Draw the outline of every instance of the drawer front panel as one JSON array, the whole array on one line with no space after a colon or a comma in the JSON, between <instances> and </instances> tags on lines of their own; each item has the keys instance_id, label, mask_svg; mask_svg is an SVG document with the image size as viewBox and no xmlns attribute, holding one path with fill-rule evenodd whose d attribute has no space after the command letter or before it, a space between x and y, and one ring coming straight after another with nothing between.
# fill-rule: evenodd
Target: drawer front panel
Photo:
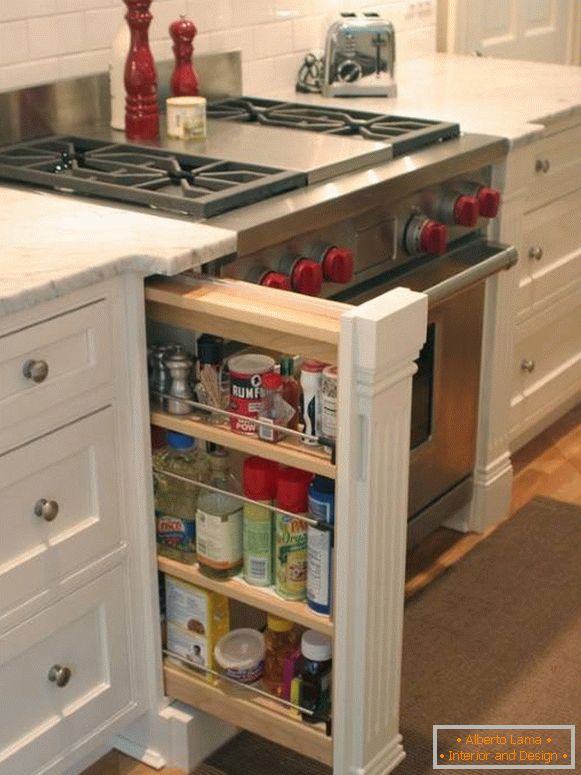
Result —
<instances>
[{"instance_id":1,"label":"drawer front panel","mask_svg":"<svg viewBox=\"0 0 581 775\"><path fill-rule=\"evenodd\" d=\"M522 336L517 338L515 349L515 370L513 382L512 414L511 423L513 435L517 435L517 426L520 431L533 424L581 389L581 289L539 316L539 328L526 325Z\"/></svg>"},{"instance_id":2,"label":"drawer front panel","mask_svg":"<svg viewBox=\"0 0 581 775\"><path fill-rule=\"evenodd\" d=\"M581 189L540 209L525 215L523 223L523 238L520 264L521 269L519 310L535 311L541 305L549 304L555 295L562 292L573 282L581 280Z\"/></svg>"},{"instance_id":3,"label":"drawer front panel","mask_svg":"<svg viewBox=\"0 0 581 775\"><path fill-rule=\"evenodd\" d=\"M579 151L581 144L581 125L541 140L534 145L534 155L532 159L533 168L532 173L534 177L529 188L529 193L526 205L526 210L532 210L539 207L548 202L565 195L578 187L578 182L581 176L581 155Z\"/></svg>"},{"instance_id":4,"label":"drawer front panel","mask_svg":"<svg viewBox=\"0 0 581 775\"><path fill-rule=\"evenodd\" d=\"M42 593L55 583L111 550L121 542L121 525L117 478L114 410L109 407L0 457L0 498L3 506L0 527L0 616L20 603Z\"/></svg>"},{"instance_id":5,"label":"drawer front panel","mask_svg":"<svg viewBox=\"0 0 581 775\"><path fill-rule=\"evenodd\" d=\"M10 425L10 421L17 423L20 418L44 412L53 406L102 384L112 382L112 342L107 301L103 300L88 306L43 322L0 338L0 414L5 425ZM25 375L26 365L35 364L37 381ZM48 367L47 375L42 379L43 363Z\"/></svg>"},{"instance_id":6,"label":"drawer front panel","mask_svg":"<svg viewBox=\"0 0 581 775\"><path fill-rule=\"evenodd\" d=\"M117 568L14 629L0 639L0 773L33 773L119 713L132 707L131 677L126 618L127 598L123 566ZM48 679L51 669L56 666L70 670L70 679L62 686ZM61 672L61 683L67 677Z\"/></svg>"}]
</instances>

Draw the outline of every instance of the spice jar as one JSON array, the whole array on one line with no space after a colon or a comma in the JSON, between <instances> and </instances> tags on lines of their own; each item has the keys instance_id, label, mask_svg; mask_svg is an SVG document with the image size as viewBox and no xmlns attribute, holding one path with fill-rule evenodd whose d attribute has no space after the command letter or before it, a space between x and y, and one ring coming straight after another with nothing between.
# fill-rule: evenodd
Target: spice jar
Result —
<instances>
[{"instance_id":1,"label":"spice jar","mask_svg":"<svg viewBox=\"0 0 581 775\"><path fill-rule=\"evenodd\" d=\"M300 704L302 708L311 712L311 714L302 712L301 715L303 720L309 723L315 723L328 720L330 716L331 702L332 650L332 643L329 637L313 630L307 630L303 635L301 641L301 657L298 664L298 674L301 680Z\"/></svg>"}]
</instances>

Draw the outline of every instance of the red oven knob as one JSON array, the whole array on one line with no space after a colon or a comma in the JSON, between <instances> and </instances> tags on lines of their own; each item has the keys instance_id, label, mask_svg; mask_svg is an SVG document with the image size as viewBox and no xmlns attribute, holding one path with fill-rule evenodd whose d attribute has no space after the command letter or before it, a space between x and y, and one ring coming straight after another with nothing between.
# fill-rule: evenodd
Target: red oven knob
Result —
<instances>
[{"instance_id":1,"label":"red oven knob","mask_svg":"<svg viewBox=\"0 0 581 775\"><path fill-rule=\"evenodd\" d=\"M273 288L290 291L291 289L291 281L288 276L278 272L271 271L264 274L260 281L260 285Z\"/></svg>"},{"instance_id":2,"label":"red oven knob","mask_svg":"<svg viewBox=\"0 0 581 775\"><path fill-rule=\"evenodd\" d=\"M340 283L348 283L352 280L354 267L354 258L353 253L349 249L332 246L323 254L322 265L324 279L331 282Z\"/></svg>"},{"instance_id":3,"label":"red oven knob","mask_svg":"<svg viewBox=\"0 0 581 775\"><path fill-rule=\"evenodd\" d=\"M488 218L494 218L497 216L500 204L500 192L495 189L483 186L479 190L477 196L480 216Z\"/></svg>"},{"instance_id":4,"label":"red oven knob","mask_svg":"<svg viewBox=\"0 0 581 775\"><path fill-rule=\"evenodd\" d=\"M293 290L308 295L315 296L319 294L322 288L323 276L323 272L321 267L317 262L303 258L299 258L294 264L290 277Z\"/></svg>"},{"instance_id":5,"label":"red oven knob","mask_svg":"<svg viewBox=\"0 0 581 775\"><path fill-rule=\"evenodd\" d=\"M446 250L448 237L446 228L444 225L432 220L426 219L420 229L419 242L420 252L426 253L438 256L442 255Z\"/></svg>"},{"instance_id":6,"label":"red oven knob","mask_svg":"<svg viewBox=\"0 0 581 775\"><path fill-rule=\"evenodd\" d=\"M456 198L454 205L453 212L454 222L458 225L469 227L474 227L478 220L480 213L479 200L472 196L461 195Z\"/></svg>"}]
</instances>

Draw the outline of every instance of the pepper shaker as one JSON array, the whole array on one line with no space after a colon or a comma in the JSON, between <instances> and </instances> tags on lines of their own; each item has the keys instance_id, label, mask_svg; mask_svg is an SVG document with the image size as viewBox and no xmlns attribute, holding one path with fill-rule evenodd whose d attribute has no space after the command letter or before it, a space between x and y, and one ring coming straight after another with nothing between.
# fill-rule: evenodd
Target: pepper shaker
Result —
<instances>
[{"instance_id":1,"label":"pepper shaker","mask_svg":"<svg viewBox=\"0 0 581 775\"><path fill-rule=\"evenodd\" d=\"M170 354L173 349L173 345L155 345L150 348L150 355L149 359L151 368L150 381L151 401L159 406L163 406L164 400L160 394L168 394L171 382L170 376L165 364L164 359Z\"/></svg>"},{"instance_id":2,"label":"pepper shaker","mask_svg":"<svg viewBox=\"0 0 581 775\"><path fill-rule=\"evenodd\" d=\"M157 98L157 75L154 61L149 45L148 30L153 17L149 10L152 0L124 0L128 10L125 17L131 32L131 40L124 73L124 82L126 95L125 118L125 131L128 139L137 140L157 139L159 135L159 116Z\"/></svg>"},{"instance_id":3,"label":"pepper shaker","mask_svg":"<svg viewBox=\"0 0 581 775\"><path fill-rule=\"evenodd\" d=\"M166 355L164 362L171 379L171 383L169 389L169 393L172 397L165 400L166 410L169 414L182 415L189 414L193 411L191 405L182 399L194 400L194 395L190 383L192 374L193 360L185 351L183 347L178 346L173 348L169 355Z\"/></svg>"},{"instance_id":4,"label":"pepper shaker","mask_svg":"<svg viewBox=\"0 0 581 775\"><path fill-rule=\"evenodd\" d=\"M175 65L170 84L172 96L198 96L198 78L192 63L193 47L193 39L197 33L197 29L193 22L180 14L180 19L172 23L169 28L170 35L174 43L173 50L175 57Z\"/></svg>"}]
</instances>

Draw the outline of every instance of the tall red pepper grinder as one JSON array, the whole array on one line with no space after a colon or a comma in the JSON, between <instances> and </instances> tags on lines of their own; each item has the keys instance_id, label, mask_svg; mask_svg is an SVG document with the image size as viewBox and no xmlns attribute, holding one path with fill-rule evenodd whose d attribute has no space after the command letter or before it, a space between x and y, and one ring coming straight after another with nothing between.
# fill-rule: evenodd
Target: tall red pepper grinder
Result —
<instances>
[{"instance_id":1,"label":"tall red pepper grinder","mask_svg":"<svg viewBox=\"0 0 581 775\"><path fill-rule=\"evenodd\" d=\"M148 30L153 17L149 10L152 0L124 0L128 10L125 18L130 28L131 36L130 47L124 71L124 80L126 95L125 120L125 131L128 139L139 140L155 139L159 137L159 114L157 100L157 77L155 65L149 45Z\"/></svg>"},{"instance_id":2,"label":"tall red pepper grinder","mask_svg":"<svg viewBox=\"0 0 581 775\"><path fill-rule=\"evenodd\" d=\"M179 20L172 23L169 28L169 32L174 43L173 48L175 59L175 67L171 79L171 92L173 96L198 96L198 78L192 63L193 47L193 40L198 30L192 21L181 15Z\"/></svg>"}]
</instances>

